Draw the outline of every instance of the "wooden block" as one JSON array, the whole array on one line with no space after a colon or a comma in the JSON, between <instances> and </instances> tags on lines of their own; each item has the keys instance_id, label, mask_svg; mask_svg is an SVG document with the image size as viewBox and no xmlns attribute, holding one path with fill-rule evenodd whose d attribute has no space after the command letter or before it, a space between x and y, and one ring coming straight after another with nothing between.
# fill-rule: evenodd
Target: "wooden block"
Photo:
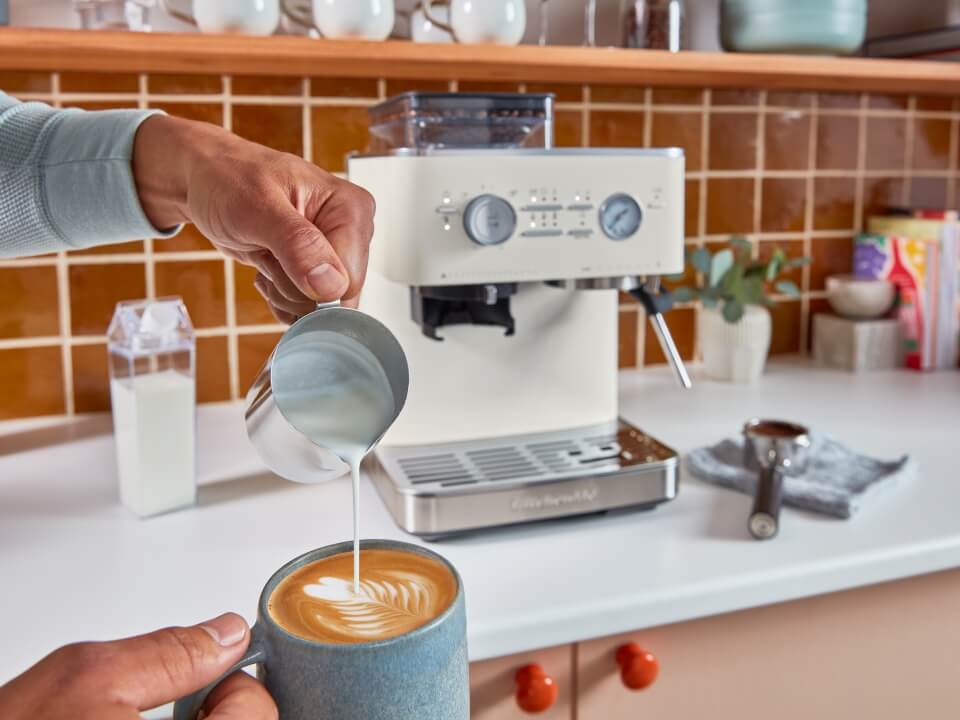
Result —
<instances>
[{"instance_id":1,"label":"wooden block","mask_svg":"<svg viewBox=\"0 0 960 720\"><path fill-rule=\"evenodd\" d=\"M896 319L854 320L821 313L813 316L813 356L817 365L848 370L856 372L896 368L902 365L899 323Z\"/></svg>"}]
</instances>

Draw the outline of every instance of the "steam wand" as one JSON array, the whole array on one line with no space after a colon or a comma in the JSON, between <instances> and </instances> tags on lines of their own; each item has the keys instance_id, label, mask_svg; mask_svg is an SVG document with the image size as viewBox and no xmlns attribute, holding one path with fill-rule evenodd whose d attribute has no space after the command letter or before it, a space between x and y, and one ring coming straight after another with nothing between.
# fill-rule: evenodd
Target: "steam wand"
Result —
<instances>
[{"instance_id":1,"label":"steam wand","mask_svg":"<svg viewBox=\"0 0 960 720\"><path fill-rule=\"evenodd\" d=\"M692 384L683 360L679 353L662 313L670 310L672 306L672 299L669 293L660 293L660 277L651 277L634 289L629 292L634 297L644 306L658 339L660 346L671 365L679 382L684 389L689 389Z\"/></svg>"}]
</instances>

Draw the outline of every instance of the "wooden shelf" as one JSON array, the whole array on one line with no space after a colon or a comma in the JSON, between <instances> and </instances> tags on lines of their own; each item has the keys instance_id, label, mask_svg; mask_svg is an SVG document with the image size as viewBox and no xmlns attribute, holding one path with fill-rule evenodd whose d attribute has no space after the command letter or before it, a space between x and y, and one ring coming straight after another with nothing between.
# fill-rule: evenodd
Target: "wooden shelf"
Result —
<instances>
[{"instance_id":1,"label":"wooden shelf","mask_svg":"<svg viewBox=\"0 0 960 720\"><path fill-rule=\"evenodd\" d=\"M151 34L7 28L0 30L0 69L104 71L130 71L154 73L211 73L447 79L669 86L769 88L808 90L960 95L960 67L957 63L797 56L648 51L601 48L517 46L426 45L403 42L329 41L295 37L257 37L186 34Z\"/></svg>"}]
</instances>

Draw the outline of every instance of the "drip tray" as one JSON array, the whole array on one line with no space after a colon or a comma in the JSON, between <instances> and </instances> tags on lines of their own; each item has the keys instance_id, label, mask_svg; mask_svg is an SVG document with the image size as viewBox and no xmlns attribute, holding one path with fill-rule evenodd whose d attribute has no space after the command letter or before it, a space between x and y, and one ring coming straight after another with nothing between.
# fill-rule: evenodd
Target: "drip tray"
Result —
<instances>
[{"instance_id":1,"label":"drip tray","mask_svg":"<svg viewBox=\"0 0 960 720\"><path fill-rule=\"evenodd\" d=\"M483 529L625 508L648 508L676 497L677 453L623 420L569 431L427 446L380 447L367 459L367 466L380 494L399 526L407 532L430 539Z\"/></svg>"}]
</instances>

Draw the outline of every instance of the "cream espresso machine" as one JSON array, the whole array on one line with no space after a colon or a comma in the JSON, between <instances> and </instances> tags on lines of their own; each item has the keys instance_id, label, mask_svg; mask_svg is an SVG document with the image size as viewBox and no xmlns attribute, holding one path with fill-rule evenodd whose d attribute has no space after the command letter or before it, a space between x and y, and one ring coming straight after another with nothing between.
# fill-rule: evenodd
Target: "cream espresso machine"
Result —
<instances>
[{"instance_id":1,"label":"cream espresso machine","mask_svg":"<svg viewBox=\"0 0 960 720\"><path fill-rule=\"evenodd\" d=\"M405 409L366 464L385 503L403 530L430 539L493 527L626 508L650 508L676 496L678 459L673 450L618 417L618 290L634 293L647 307L664 348L684 385L690 383L661 316L657 277L683 271L684 159L681 149L552 149L552 97L548 95L489 95L413 93L397 97L370 110L375 152L349 158L349 179L371 191L377 202L376 227L361 308L391 328L406 351L411 380Z\"/></svg>"}]
</instances>

